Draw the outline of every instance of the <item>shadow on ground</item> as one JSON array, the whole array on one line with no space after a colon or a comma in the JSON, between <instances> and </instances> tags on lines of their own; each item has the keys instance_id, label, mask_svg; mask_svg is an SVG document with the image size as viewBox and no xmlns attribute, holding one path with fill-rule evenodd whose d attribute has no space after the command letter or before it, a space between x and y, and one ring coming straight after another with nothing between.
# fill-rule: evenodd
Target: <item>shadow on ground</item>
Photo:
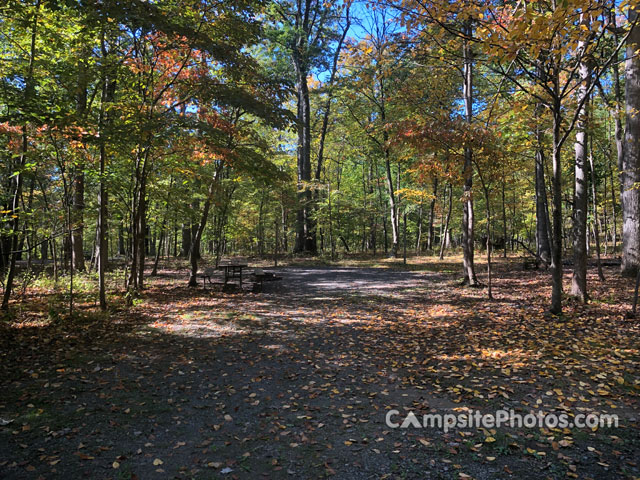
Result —
<instances>
[{"instance_id":1,"label":"shadow on ground","mask_svg":"<svg viewBox=\"0 0 640 480\"><path fill-rule=\"evenodd\" d=\"M544 310L548 286L545 272L503 272L496 284L497 302L485 302L483 291L457 288L454 278L438 273L368 268L298 267L277 270L284 280L265 284L263 294L230 294L186 287L179 272L163 272L144 294L144 301L131 310L117 310L108 316L90 315L29 327L28 322L3 325L2 362L7 367L0 382L0 473L3 478L268 478L465 478L565 478L569 476L611 478L638 476L638 324L623 323L618 305L605 300L586 307L570 304L566 320L549 319ZM461 407L490 413L498 409L603 412L620 412L622 428L566 431L504 428L497 430L392 429L384 423L389 409L419 413L450 413ZM597 298L615 300L623 288L603 287Z\"/></svg>"}]
</instances>

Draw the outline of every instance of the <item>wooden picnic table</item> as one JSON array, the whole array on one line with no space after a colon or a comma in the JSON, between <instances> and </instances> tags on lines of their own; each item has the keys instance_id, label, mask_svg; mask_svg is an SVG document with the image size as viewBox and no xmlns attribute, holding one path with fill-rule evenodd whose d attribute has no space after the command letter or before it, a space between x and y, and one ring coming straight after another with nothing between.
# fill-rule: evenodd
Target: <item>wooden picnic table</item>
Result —
<instances>
[{"instance_id":1,"label":"wooden picnic table","mask_svg":"<svg viewBox=\"0 0 640 480\"><path fill-rule=\"evenodd\" d=\"M239 287L242 288L242 269L247 267L249 265L247 263L237 262L231 262L221 262L217 268L223 270L224 278L224 284L227 285L228 281L234 279L238 279L239 283Z\"/></svg>"},{"instance_id":2,"label":"wooden picnic table","mask_svg":"<svg viewBox=\"0 0 640 480\"><path fill-rule=\"evenodd\" d=\"M238 279L239 287L242 288L242 283L243 269L249 265L242 261L237 260L221 261L216 269L223 270L224 285L226 286L230 280ZM283 279L270 272L266 272L259 268L255 268L250 274L250 279L253 284L252 291L257 292L262 291L263 281L273 281ZM212 278L215 276L215 269L211 267L206 267L200 274L203 280L203 287L206 288L207 281L211 284L213 284Z\"/></svg>"}]
</instances>

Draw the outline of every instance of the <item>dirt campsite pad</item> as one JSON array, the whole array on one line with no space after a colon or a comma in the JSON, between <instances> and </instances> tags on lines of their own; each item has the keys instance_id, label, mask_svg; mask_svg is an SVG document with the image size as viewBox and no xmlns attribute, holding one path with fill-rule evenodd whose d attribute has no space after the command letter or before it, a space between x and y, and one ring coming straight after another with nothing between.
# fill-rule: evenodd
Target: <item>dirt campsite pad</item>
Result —
<instances>
[{"instance_id":1,"label":"dirt campsite pad","mask_svg":"<svg viewBox=\"0 0 640 480\"><path fill-rule=\"evenodd\" d=\"M266 283L263 293L229 293L185 287L184 272L164 269L133 308L100 315L88 308L72 319L51 312L41 294L23 301L30 307L2 324L2 366L0 405L0 477L5 478L111 478L115 479L186 478L337 478L358 479L397 478L489 479L546 478L639 478L640 466L638 322L623 318L632 287L612 269L606 272L611 281L596 287L601 301L586 305L569 303L564 318L549 317L545 311L549 291L547 276L536 272L509 271L514 265L505 265L495 286L496 300L488 303L482 290L462 289L445 269L412 271L384 268L306 266L276 269L283 281ZM458 428L445 432L440 428L391 428L385 421L389 411L397 410L396 423L412 410L417 416L478 411L487 414L505 409L521 413L618 414L619 427L577 428Z\"/></svg>"}]
</instances>

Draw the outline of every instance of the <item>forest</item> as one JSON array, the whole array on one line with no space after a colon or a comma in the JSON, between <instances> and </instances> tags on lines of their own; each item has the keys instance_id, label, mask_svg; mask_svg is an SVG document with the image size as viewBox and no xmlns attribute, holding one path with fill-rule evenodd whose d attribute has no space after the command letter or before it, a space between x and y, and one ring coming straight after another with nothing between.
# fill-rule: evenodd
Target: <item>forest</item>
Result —
<instances>
[{"instance_id":1,"label":"forest","mask_svg":"<svg viewBox=\"0 0 640 480\"><path fill-rule=\"evenodd\" d=\"M474 249L503 255L522 250L553 273L552 312L561 313L563 263L571 262L571 294L587 301L587 256L621 256L623 273L633 275L637 269L639 242L637 130L632 122L640 97L634 53L635 9L606 2L496 6L483 2L371 4L190 3L48 2L10 2L3 10L2 156L2 230L0 268L5 274L2 308L7 310L16 284L16 261L26 260L29 273L38 262L52 261L54 276L97 270L101 309L107 306L109 258L121 258L127 266L126 289L134 296L144 287L145 268L167 257L193 257L192 284L201 252L219 259L225 255L307 254L335 258L341 254L366 253L398 257L403 249L442 256L451 249L463 250L463 278L471 287L479 283L474 262Z\"/></svg>"},{"instance_id":2,"label":"forest","mask_svg":"<svg viewBox=\"0 0 640 480\"><path fill-rule=\"evenodd\" d=\"M639 0L8 0L0 5L0 356L7 371L0 375L0 477L7 478L220 478L639 478L640 352L636 307L640 277L640 6ZM480 429L454 432L394 430L383 419L389 408L420 411L496 410L500 406L545 411L618 413L619 428Z\"/></svg>"}]
</instances>

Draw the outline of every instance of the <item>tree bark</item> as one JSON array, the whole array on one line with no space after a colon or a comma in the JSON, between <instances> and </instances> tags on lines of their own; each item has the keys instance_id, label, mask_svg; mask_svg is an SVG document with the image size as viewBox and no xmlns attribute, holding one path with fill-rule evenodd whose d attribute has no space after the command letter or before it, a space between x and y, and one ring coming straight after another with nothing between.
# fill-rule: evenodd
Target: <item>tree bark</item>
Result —
<instances>
[{"instance_id":1,"label":"tree bark","mask_svg":"<svg viewBox=\"0 0 640 480\"><path fill-rule=\"evenodd\" d=\"M438 177L434 177L433 181L433 185L432 198L430 202L429 209L429 222L428 229L427 250L431 251L433 249L434 241L434 233L435 211L435 207L437 195L438 187Z\"/></svg>"},{"instance_id":2,"label":"tree bark","mask_svg":"<svg viewBox=\"0 0 640 480\"><path fill-rule=\"evenodd\" d=\"M155 253L154 265L150 276L156 276L160 257L163 247L168 240L167 223L168 218L170 201L173 184L173 177L171 177L169 186L165 205L165 209L162 222L160 228L159 237L160 235L159 243L158 247Z\"/></svg>"},{"instance_id":3,"label":"tree bark","mask_svg":"<svg viewBox=\"0 0 640 480\"><path fill-rule=\"evenodd\" d=\"M390 217L392 232L392 242L391 246L390 257L395 258L397 257L399 245L399 227L398 216L397 201L395 193L389 155L389 151L385 151L385 168L387 184L387 191L389 198Z\"/></svg>"},{"instance_id":4,"label":"tree bark","mask_svg":"<svg viewBox=\"0 0 640 480\"><path fill-rule=\"evenodd\" d=\"M626 102L626 126L622 167L622 217L623 223L622 230L622 273L626 276L632 276L636 274L640 261L640 190L637 185L640 180L640 113L640 57L636 54L640 44L640 26L633 26L627 40L625 68L626 90L625 94ZM634 22L639 14L636 10L629 9L629 22Z\"/></svg>"},{"instance_id":5,"label":"tree bark","mask_svg":"<svg viewBox=\"0 0 640 480\"><path fill-rule=\"evenodd\" d=\"M578 90L578 101L583 103L576 125L574 180L573 219L573 251L574 261L571 288L571 294L586 303L588 299L587 288L587 204L588 197L587 156L587 101L585 100L588 95L591 78L590 67L586 61L582 61L579 67L580 83ZM582 52L585 47L584 42L578 42L578 52Z\"/></svg>"},{"instance_id":6,"label":"tree bark","mask_svg":"<svg viewBox=\"0 0 640 480\"><path fill-rule=\"evenodd\" d=\"M474 262L474 217L472 192L473 180L473 164L472 166L473 152L471 146L467 145L464 148L464 158L463 175L464 181L463 194L462 237L464 277L463 283L472 286L477 286L478 282L476 276ZM465 24L465 33L466 37L463 44L464 76L463 94L465 109L465 118L468 124L471 124L473 115L473 59L470 41L472 30L470 23Z\"/></svg>"},{"instance_id":7,"label":"tree bark","mask_svg":"<svg viewBox=\"0 0 640 480\"><path fill-rule=\"evenodd\" d=\"M296 78L297 104L297 126L298 134L297 157L298 191L298 202L296 220L296 240L293 252L315 255L317 250L315 223L313 219L313 196L310 183L311 179L311 113L308 82L309 66L309 59L306 51L310 32L310 11L312 7L310 0L302 0L297 3L296 20L295 25L298 30L293 48L293 61Z\"/></svg>"},{"instance_id":8,"label":"tree bark","mask_svg":"<svg viewBox=\"0 0 640 480\"><path fill-rule=\"evenodd\" d=\"M98 254L97 264L98 264L99 302L100 310L107 310L106 291L106 270L108 258L107 229L107 205L108 199L106 185L106 160L105 132L107 121L106 104L112 100L115 87L115 80L110 87L107 71L102 71L102 81L101 104L99 118L99 129L100 133L99 140L100 172L98 202ZM105 34L103 30L101 37L101 53L103 62L108 63L106 61L108 53L106 45Z\"/></svg>"},{"instance_id":9,"label":"tree bark","mask_svg":"<svg viewBox=\"0 0 640 480\"><path fill-rule=\"evenodd\" d=\"M423 206L422 201L419 205L418 210L417 229L417 233L415 245L415 255L419 255L421 248L422 235L423 223Z\"/></svg>"},{"instance_id":10,"label":"tree bark","mask_svg":"<svg viewBox=\"0 0 640 480\"><path fill-rule=\"evenodd\" d=\"M444 231L441 240L440 246L439 259L442 260L444 256L444 250L448 245L448 240L450 235L449 228L450 221L451 215L452 210L453 190L452 184L449 184L448 206L446 218L444 226Z\"/></svg>"},{"instance_id":11,"label":"tree bark","mask_svg":"<svg viewBox=\"0 0 640 480\"><path fill-rule=\"evenodd\" d=\"M542 147L539 143L536 154L535 165L535 188L536 210L536 230L537 254L541 261L547 264L551 264L551 248L549 234L550 229L547 205L546 188L544 168L545 159ZM538 134L540 128L536 127L536 133Z\"/></svg>"},{"instance_id":12,"label":"tree bark","mask_svg":"<svg viewBox=\"0 0 640 480\"><path fill-rule=\"evenodd\" d=\"M79 152L80 158L75 166L75 173L73 181L73 210L72 221L73 225L72 242L72 256L73 266L75 270L80 272L85 270L83 237L84 229L84 216L83 216L85 205L84 199L85 191L85 185L84 170L85 166L83 157L84 152ZM79 122L85 119L87 107L87 71L85 59L81 59L78 68L78 82L76 96L76 114Z\"/></svg>"},{"instance_id":13,"label":"tree bark","mask_svg":"<svg viewBox=\"0 0 640 480\"><path fill-rule=\"evenodd\" d=\"M370 236L369 245L373 252L374 258L377 252L377 220L375 212L376 210L374 206L375 204L374 190L373 179L373 172L374 162L370 160L369 164L368 179L368 193L372 210L369 215L370 229Z\"/></svg>"},{"instance_id":14,"label":"tree bark","mask_svg":"<svg viewBox=\"0 0 640 480\"><path fill-rule=\"evenodd\" d=\"M622 197L623 187L623 169L624 147L625 142L622 124L623 107L622 106L623 101L621 89L618 57L612 64L612 71L615 101L615 110L614 114L615 128L614 134L615 138L617 159L618 175L620 186L620 194ZM613 168L610 169L613 221L613 252L616 253L618 240L617 233L616 195L613 180ZM615 2L612 2L612 7L609 13L615 45L619 44L619 39L616 21Z\"/></svg>"},{"instance_id":15,"label":"tree bark","mask_svg":"<svg viewBox=\"0 0 640 480\"><path fill-rule=\"evenodd\" d=\"M550 312L554 314L560 314L562 310L563 276L562 253L563 240L562 229L562 179L561 156L561 146L560 142L561 138L561 115L562 115L560 99L556 97L553 101L553 141L552 164L553 172L552 176L553 206L553 243L552 274L552 295Z\"/></svg>"},{"instance_id":16,"label":"tree bark","mask_svg":"<svg viewBox=\"0 0 640 480\"><path fill-rule=\"evenodd\" d=\"M503 171L503 176L501 184L501 199L502 213L503 235L503 258L507 258L507 248L508 244L507 239L508 234L507 231L507 225L506 204L505 195L506 183L506 179Z\"/></svg>"},{"instance_id":17,"label":"tree bark","mask_svg":"<svg viewBox=\"0 0 640 480\"><path fill-rule=\"evenodd\" d=\"M184 224L183 222L181 229L181 249L180 256L185 258L189 256L189 250L191 246L192 230L191 224Z\"/></svg>"},{"instance_id":18,"label":"tree bark","mask_svg":"<svg viewBox=\"0 0 640 480\"><path fill-rule=\"evenodd\" d=\"M208 189L207 197L203 209L200 220L195 233L192 237L192 241L190 249L190 261L191 269L189 281L189 287L197 287L197 277L200 243L204 229L206 225L215 190L213 189L217 179L217 175L216 174L216 178L212 179Z\"/></svg>"},{"instance_id":19,"label":"tree bark","mask_svg":"<svg viewBox=\"0 0 640 480\"><path fill-rule=\"evenodd\" d=\"M479 176L481 181L485 199L486 238L486 247L487 269L487 293L489 301L493 299L492 288L492 271L491 248L492 248L491 241L491 216L489 188L479 171Z\"/></svg>"},{"instance_id":20,"label":"tree bark","mask_svg":"<svg viewBox=\"0 0 640 480\"><path fill-rule=\"evenodd\" d=\"M600 227L598 211L598 201L596 183L596 176L595 172L592 142L593 136L590 137L591 145L588 157L589 159L589 168L591 184L592 203L593 215L593 230L596 247L596 255L598 276L600 281L605 281L605 277L603 272L601 260ZM606 244L606 233L605 235L605 246ZM605 188L606 186L606 176L605 178ZM605 199L606 197L606 187L605 189Z\"/></svg>"}]
</instances>

